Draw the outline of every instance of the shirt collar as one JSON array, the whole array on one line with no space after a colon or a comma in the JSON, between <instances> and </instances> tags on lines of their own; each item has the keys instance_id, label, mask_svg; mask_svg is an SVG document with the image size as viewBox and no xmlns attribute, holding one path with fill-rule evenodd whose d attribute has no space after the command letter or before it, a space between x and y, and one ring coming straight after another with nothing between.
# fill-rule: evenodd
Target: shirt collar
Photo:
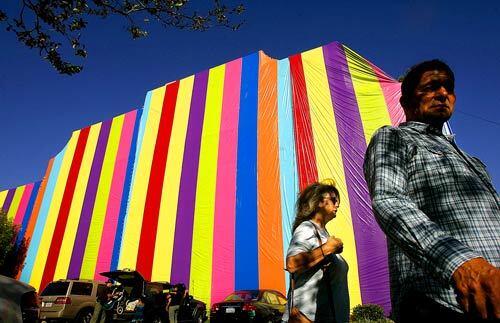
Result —
<instances>
[{"instance_id":1,"label":"shirt collar","mask_svg":"<svg viewBox=\"0 0 500 323\"><path fill-rule=\"evenodd\" d=\"M448 135L443 133L443 130L426 123L415 121L411 121L407 122L403 122L398 126L403 127L410 128L424 134L432 134L436 135L443 136L449 141L453 141L455 136L452 134Z\"/></svg>"}]
</instances>

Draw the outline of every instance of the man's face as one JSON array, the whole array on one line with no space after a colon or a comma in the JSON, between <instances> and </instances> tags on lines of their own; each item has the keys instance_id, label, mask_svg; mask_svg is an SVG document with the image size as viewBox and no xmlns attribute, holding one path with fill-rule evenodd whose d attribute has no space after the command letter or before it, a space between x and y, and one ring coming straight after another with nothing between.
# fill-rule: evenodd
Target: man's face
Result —
<instances>
[{"instance_id":1,"label":"man's face","mask_svg":"<svg viewBox=\"0 0 500 323\"><path fill-rule=\"evenodd\" d=\"M454 91L454 84L446 72L435 70L424 72L422 75L420 81L415 90L413 99L411 103L412 113L411 120L436 125L441 125L449 119L453 113L456 97Z\"/></svg>"}]
</instances>

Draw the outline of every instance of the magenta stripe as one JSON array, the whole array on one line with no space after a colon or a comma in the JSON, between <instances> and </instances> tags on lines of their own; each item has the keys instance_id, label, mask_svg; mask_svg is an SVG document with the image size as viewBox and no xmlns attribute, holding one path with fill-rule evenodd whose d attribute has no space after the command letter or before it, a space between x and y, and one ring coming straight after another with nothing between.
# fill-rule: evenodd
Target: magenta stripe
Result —
<instances>
[{"instance_id":1,"label":"magenta stripe","mask_svg":"<svg viewBox=\"0 0 500 323\"><path fill-rule=\"evenodd\" d=\"M361 294L363 303L372 303L382 305L388 313L390 309L389 278L388 274L387 253L385 238L372 213L370 199L363 173L363 161L366 149L366 144L360 115L344 50L340 43L332 43L323 47L323 48L332 101L335 111L335 115L349 199L356 243Z\"/></svg>"},{"instance_id":2,"label":"magenta stripe","mask_svg":"<svg viewBox=\"0 0 500 323\"><path fill-rule=\"evenodd\" d=\"M16 189L17 188L13 188L8 191L6 198L3 205L1 209L7 213L11 205Z\"/></svg>"},{"instance_id":3,"label":"magenta stripe","mask_svg":"<svg viewBox=\"0 0 500 323\"><path fill-rule=\"evenodd\" d=\"M234 290L235 270L234 264L235 214L236 192L236 168L237 146L240 89L242 60L238 59L226 64L221 120L218 157L216 192L214 219L212 279L211 303L220 301Z\"/></svg>"},{"instance_id":4,"label":"magenta stripe","mask_svg":"<svg viewBox=\"0 0 500 323\"><path fill-rule=\"evenodd\" d=\"M195 74L192 99L187 131L179 192L178 204L172 263L171 280L172 283L183 283L189 287L190 266L193 228L195 202L201 140L202 129L204 116L208 77L208 70Z\"/></svg>"},{"instance_id":5,"label":"magenta stripe","mask_svg":"<svg viewBox=\"0 0 500 323\"><path fill-rule=\"evenodd\" d=\"M102 280L106 278L99 275L100 272L109 271L110 267L118 220L125 179L128 160L133 134L137 110L125 114L114 170L112 182L109 197L102 236L106 238L101 239L101 243L97 260L95 274L95 279Z\"/></svg>"},{"instance_id":6,"label":"magenta stripe","mask_svg":"<svg viewBox=\"0 0 500 323\"><path fill-rule=\"evenodd\" d=\"M78 279L80 275L80 272L89 229L93 210L104 157L111 125L113 119L110 119L102 123L98 139L96 150L92 164L87 189L85 195L81 214L76 236L74 245L67 277L74 279Z\"/></svg>"},{"instance_id":7,"label":"magenta stripe","mask_svg":"<svg viewBox=\"0 0 500 323\"><path fill-rule=\"evenodd\" d=\"M30 183L32 184L27 184L23 193L18 209L14 218L14 224L18 225L22 224L31 195L34 185L34 183Z\"/></svg>"},{"instance_id":8,"label":"magenta stripe","mask_svg":"<svg viewBox=\"0 0 500 323\"><path fill-rule=\"evenodd\" d=\"M403 110L399 102L399 99L401 95L401 84L395 80L390 77L381 70L376 66L370 63L373 70L377 76L383 93L388 110L392 125L396 126L405 121L405 115Z\"/></svg>"}]
</instances>

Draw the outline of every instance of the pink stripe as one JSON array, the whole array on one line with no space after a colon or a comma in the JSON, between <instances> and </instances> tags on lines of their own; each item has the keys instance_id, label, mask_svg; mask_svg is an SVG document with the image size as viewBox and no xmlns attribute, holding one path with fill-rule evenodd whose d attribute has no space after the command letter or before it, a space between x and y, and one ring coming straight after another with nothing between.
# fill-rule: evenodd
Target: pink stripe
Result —
<instances>
[{"instance_id":1,"label":"pink stripe","mask_svg":"<svg viewBox=\"0 0 500 323\"><path fill-rule=\"evenodd\" d=\"M405 121L405 115L403 110L399 102L399 99L401 95L401 84L395 80L390 77L381 70L376 66L371 63L370 64L373 70L378 77L381 88L384 95L385 99L392 125L396 126L400 123Z\"/></svg>"},{"instance_id":2,"label":"pink stripe","mask_svg":"<svg viewBox=\"0 0 500 323\"><path fill-rule=\"evenodd\" d=\"M30 183L32 184L27 184L22 197L17 211L14 220L14 224L19 225L21 225L23 221L29 201L34 185L34 183Z\"/></svg>"},{"instance_id":3,"label":"pink stripe","mask_svg":"<svg viewBox=\"0 0 500 323\"><path fill-rule=\"evenodd\" d=\"M127 168L128 159L137 111L137 109L126 114L125 117L115 163L115 165L106 214L99 251L94 278L98 280L105 280L105 277L99 275L100 272L109 271L110 267L115 238L116 229L119 215L122 195L124 188L125 173Z\"/></svg>"},{"instance_id":4,"label":"pink stripe","mask_svg":"<svg viewBox=\"0 0 500 323\"><path fill-rule=\"evenodd\" d=\"M238 59L226 64L219 145L218 156L214 227L211 303L220 301L234 290L235 272L235 213L236 191L236 164L240 89L242 60Z\"/></svg>"}]
</instances>

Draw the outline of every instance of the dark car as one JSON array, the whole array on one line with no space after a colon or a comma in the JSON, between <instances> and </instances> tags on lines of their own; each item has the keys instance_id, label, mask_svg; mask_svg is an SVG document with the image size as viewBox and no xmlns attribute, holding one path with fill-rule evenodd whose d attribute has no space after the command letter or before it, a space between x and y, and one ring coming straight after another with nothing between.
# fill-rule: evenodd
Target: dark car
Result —
<instances>
[{"instance_id":1,"label":"dark car","mask_svg":"<svg viewBox=\"0 0 500 323\"><path fill-rule=\"evenodd\" d=\"M38 296L35 289L32 286L6 276L0 275L0 322L21 323L25 322L27 323L36 322L38 318L39 308Z\"/></svg>"},{"instance_id":2,"label":"dark car","mask_svg":"<svg viewBox=\"0 0 500 323\"><path fill-rule=\"evenodd\" d=\"M210 315L210 322L228 322L232 321L255 322L280 322L285 309L287 300L280 292L273 290L242 290L234 292L225 298L223 302L216 303L212 305Z\"/></svg>"}]
</instances>

